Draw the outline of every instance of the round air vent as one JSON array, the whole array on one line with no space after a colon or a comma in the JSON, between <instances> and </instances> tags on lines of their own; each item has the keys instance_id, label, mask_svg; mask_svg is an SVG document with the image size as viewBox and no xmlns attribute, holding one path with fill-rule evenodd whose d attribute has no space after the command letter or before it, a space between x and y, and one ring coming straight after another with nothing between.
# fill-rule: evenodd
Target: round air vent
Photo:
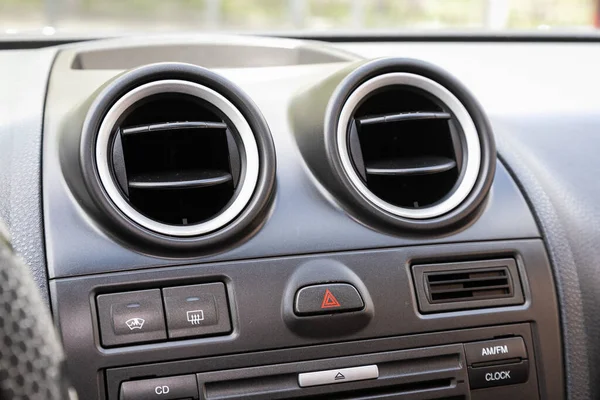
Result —
<instances>
[{"instance_id":1,"label":"round air vent","mask_svg":"<svg viewBox=\"0 0 600 400\"><path fill-rule=\"evenodd\" d=\"M96 143L96 161L101 182L115 205L135 222L155 232L176 236L196 236L215 231L233 220L245 207L253 193L258 180L259 160L257 145L249 125L232 103L215 91L199 84L181 80L158 80L140 86L123 95L109 110L100 127Z\"/></svg>"},{"instance_id":2,"label":"round air vent","mask_svg":"<svg viewBox=\"0 0 600 400\"><path fill-rule=\"evenodd\" d=\"M82 163L86 182L96 203L115 225L128 235L145 243L182 250L217 244L232 238L254 223L267 204L274 181L274 150L268 127L250 100L232 84L216 74L196 66L176 64L157 64L134 70L122 76L107 86L92 105L85 124L81 144Z\"/></svg>"},{"instance_id":3,"label":"round air vent","mask_svg":"<svg viewBox=\"0 0 600 400\"><path fill-rule=\"evenodd\" d=\"M330 103L326 125L326 144L334 169L353 199L365 211L397 226L415 228L438 228L455 223L469 214L483 201L491 185L495 163L495 148L487 120L476 101L456 80L437 68L417 61L388 59L366 64L353 72L342 82Z\"/></svg>"}]
</instances>

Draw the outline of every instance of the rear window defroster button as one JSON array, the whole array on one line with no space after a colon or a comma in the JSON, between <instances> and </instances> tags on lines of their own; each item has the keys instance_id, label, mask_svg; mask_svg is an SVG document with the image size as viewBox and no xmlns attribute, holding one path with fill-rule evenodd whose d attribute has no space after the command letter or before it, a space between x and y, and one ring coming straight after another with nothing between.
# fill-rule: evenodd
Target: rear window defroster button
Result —
<instances>
[{"instance_id":1,"label":"rear window defroster button","mask_svg":"<svg viewBox=\"0 0 600 400\"><path fill-rule=\"evenodd\" d=\"M168 332L168 336L173 339L177 338L196 337L230 333L231 327L228 303L225 290L225 285L220 283L204 284L167 288L163 290Z\"/></svg>"}]
</instances>

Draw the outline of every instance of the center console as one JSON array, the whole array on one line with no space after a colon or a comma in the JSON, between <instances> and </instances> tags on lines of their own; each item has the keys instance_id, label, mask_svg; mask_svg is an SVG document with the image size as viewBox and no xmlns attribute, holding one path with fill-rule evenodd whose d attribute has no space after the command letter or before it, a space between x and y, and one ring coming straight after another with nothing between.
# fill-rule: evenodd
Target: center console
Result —
<instances>
[{"instance_id":1,"label":"center console","mask_svg":"<svg viewBox=\"0 0 600 400\"><path fill-rule=\"evenodd\" d=\"M116 400L161 399L220 399L562 399L564 395L562 346L553 273L535 220L507 166L497 159L492 129L480 104L460 82L434 65L402 58L367 60L314 43L247 38L221 40L227 56L213 58L213 69L202 68L215 48L199 39L187 38L142 45L131 39L82 43L60 51L50 78L44 126L44 211L51 303L67 354L69 374L81 398ZM274 62L256 65L234 58L255 51Z\"/></svg>"}]
</instances>

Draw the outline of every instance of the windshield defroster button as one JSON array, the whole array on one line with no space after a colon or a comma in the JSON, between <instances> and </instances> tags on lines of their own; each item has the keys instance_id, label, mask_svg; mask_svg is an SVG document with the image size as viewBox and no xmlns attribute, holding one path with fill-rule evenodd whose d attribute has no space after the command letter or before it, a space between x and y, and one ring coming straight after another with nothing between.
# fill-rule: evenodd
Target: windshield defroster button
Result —
<instances>
[{"instance_id":1,"label":"windshield defroster button","mask_svg":"<svg viewBox=\"0 0 600 400\"><path fill-rule=\"evenodd\" d=\"M123 293L98 295L97 300L102 344L107 347L120 345L144 343L163 340L167 338L166 333L161 295L159 289Z\"/></svg>"}]
</instances>

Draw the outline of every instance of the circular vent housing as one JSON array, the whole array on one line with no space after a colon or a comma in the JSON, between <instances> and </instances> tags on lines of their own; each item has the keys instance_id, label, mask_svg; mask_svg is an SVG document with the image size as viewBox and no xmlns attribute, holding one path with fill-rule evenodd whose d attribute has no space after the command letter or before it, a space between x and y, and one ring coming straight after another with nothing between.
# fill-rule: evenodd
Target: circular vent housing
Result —
<instances>
[{"instance_id":1,"label":"circular vent housing","mask_svg":"<svg viewBox=\"0 0 600 400\"><path fill-rule=\"evenodd\" d=\"M328 124L329 134L326 138L329 154L342 182L353 197L365 211L397 226L415 228L438 228L452 224L470 214L486 196L492 181L495 162L495 150L488 123L478 105L464 88L444 72L427 64L409 60L388 60L367 64L350 74L340 86L330 105ZM380 72L377 64L386 66Z\"/></svg>"},{"instance_id":2,"label":"circular vent housing","mask_svg":"<svg viewBox=\"0 0 600 400\"><path fill-rule=\"evenodd\" d=\"M96 204L125 232L148 243L181 249L189 249L225 241L253 223L269 199L274 180L274 149L267 126L255 107L241 91L218 75L198 67L178 64L160 64L140 68L118 78L101 93L92 107L85 124L81 146L84 177L93 194L98 193Z\"/></svg>"},{"instance_id":3,"label":"circular vent housing","mask_svg":"<svg viewBox=\"0 0 600 400\"><path fill-rule=\"evenodd\" d=\"M259 165L258 149L250 126L232 103L213 90L195 83L179 80L159 80L137 87L120 98L108 112L100 127L96 144L96 161L101 181L112 200L129 218L152 231L175 236L190 236L201 235L219 229L235 218L247 204L257 184Z\"/></svg>"}]
</instances>

